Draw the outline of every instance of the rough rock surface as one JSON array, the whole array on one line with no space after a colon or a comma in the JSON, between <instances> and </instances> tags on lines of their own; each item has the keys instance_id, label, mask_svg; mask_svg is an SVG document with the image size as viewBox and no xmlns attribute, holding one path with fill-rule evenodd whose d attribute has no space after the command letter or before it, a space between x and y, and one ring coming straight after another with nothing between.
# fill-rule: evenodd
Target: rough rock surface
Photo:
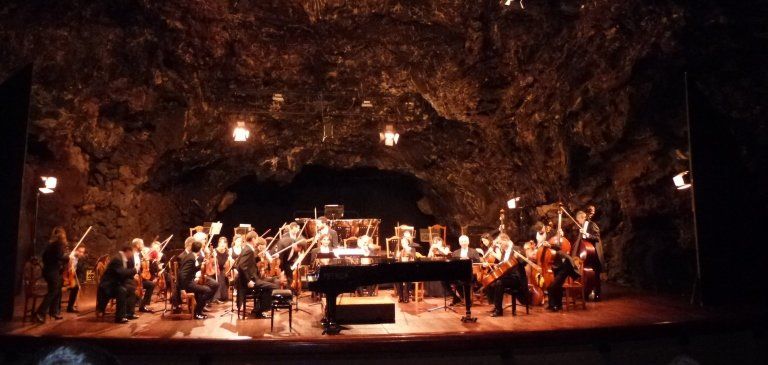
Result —
<instances>
[{"instance_id":1,"label":"rough rock surface","mask_svg":"<svg viewBox=\"0 0 768 365\"><path fill-rule=\"evenodd\" d=\"M0 78L30 60L35 63L28 177L55 173L62 181L60 193L45 197L41 208L40 239L58 222L78 233L95 224L93 252L104 253L140 232L176 232L211 216L235 199L226 189L246 175L287 182L307 163L341 168L372 167L411 174L423 182L425 200L418 203L454 229L467 225L492 226L507 197L521 194L531 207L564 199L572 210L594 202L605 237L613 280L662 289L683 287L691 273L690 202L671 186L671 177L687 165L675 151L687 149L682 80L683 69L709 71L694 84L728 115L739 121L733 133L745 137L745 156L757 148L746 136L765 136L766 74L748 74L738 64L765 61L751 52L726 69L722 65L727 53L748 43L729 22L736 17L748 17L752 10L703 2L693 10L676 1L529 1L524 9L502 6L499 1L417 1L343 0L243 1L206 0L8 1L0 5ZM394 124L401 134L400 144L390 149L379 143L378 133L384 124ZM253 137L246 146L230 142L235 122L248 121ZM283 105L271 105L272 92L284 94ZM744 162L755 169L765 160L765 155ZM373 109L359 108L363 98L373 101ZM332 138L321 138L332 127Z\"/></svg>"}]
</instances>

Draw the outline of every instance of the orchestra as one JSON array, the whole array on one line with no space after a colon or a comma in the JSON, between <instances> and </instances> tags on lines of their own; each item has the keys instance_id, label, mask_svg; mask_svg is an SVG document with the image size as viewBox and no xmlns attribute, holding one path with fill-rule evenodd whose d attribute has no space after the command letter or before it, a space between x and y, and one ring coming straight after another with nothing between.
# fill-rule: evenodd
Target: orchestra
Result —
<instances>
[{"instance_id":1,"label":"orchestra","mask_svg":"<svg viewBox=\"0 0 768 365\"><path fill-rule=\"evenodd\" d=\"M301 292L303 282L313 275L306 274L326 265L337 264L369 265L386 259L393 262L446 261L465 260L472 263L472 280L440 280L452 307L464 302L464 293L476 292L471 301L486 299L492 306L490 317L502 317L505 294L512 294L512 299L526 305L545 305L548 311L562 311L563 287L570 280L585 284L585 296L599 302L601 298L601 275L604 270L603 250L599 227L592 219L595 213L594 205L570 215L561 205L558 211L557 227L537 221L517 245L505 230L503 210L498 229L475 235L477 242L474 246L468 234L458 236L458 248L453 249L439 236L421 237L429 246L422 251L414 236L415 228L405 225L396 227L396 244L383 248L378 243L378 221L372 228L370 219L365 226L361 220L353 230L342 230L343 238L333 227L334 222L322 217L286 223L271 237L264 238L250 228L234 234L231 239L200 226L194 228L184 242L184 251L168 258L163 252L172 237L160 243L156 238L148 248L141 238L135 238L104 262L104 271L97 283L97 314L103 314L112 299L116 306L115 323L124 323L139 317L134 312L154 313L150 306L154 294L163 295L170 303L174 313L180 313L181 291L194 295L193 319L205 319L211 305L233 301L238 308L244 308L247 294L253 297L252 315L257 318L268 318L272 290L289 287L297 297ZM48 290L33 318L42 323L47 315L61 320L59 301L63 289L69 289L67 312L78 313L77 302L85 274L86 247L79 242L69 253L66 234L62 227L56 227L42 256L43 274ZM394 292L400 303L410 303L413 282L394 282ZM377 295L376 285L362 285L355 290L356 295ZM563 214L572 219L572 225L563 226ZM210 243L218 235L215 248ZM234 296L228 295L232 286Z\"/></svg>"}]
</instances>

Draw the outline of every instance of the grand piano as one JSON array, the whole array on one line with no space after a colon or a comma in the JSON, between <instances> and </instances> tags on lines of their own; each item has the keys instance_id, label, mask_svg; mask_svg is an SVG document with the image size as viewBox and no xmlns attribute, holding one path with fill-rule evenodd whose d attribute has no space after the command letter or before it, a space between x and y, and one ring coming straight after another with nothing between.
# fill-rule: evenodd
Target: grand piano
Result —
<instances>
[{"instance_id":1,"label":"grand piano","mask_svg":"<svg viewBox=\"0 0 768 365\"><path fill-rule=\"evenodd\" d=\"M472 265L471 260L437 260L427 259L408 262L397 262L392 259L379 259L370 264L360 264L342 260L335 260L327 265L320 266L307 284L307 290L325 294L327 303L322 323L324 327L323 334L338 334L342 328L336 321L336 308L337 296L342 293L355 291L358 287L363 286L387 283L429 281L463 281L466 314L460 319L464 322L473 322L477 320L471 316L471 299Z\"/></svg>"}]
</instances>

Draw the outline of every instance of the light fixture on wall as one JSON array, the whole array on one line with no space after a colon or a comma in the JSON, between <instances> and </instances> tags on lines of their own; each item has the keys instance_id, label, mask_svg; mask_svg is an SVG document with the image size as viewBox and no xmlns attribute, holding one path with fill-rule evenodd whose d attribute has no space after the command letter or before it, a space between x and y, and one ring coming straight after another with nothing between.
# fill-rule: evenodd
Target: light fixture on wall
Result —
<instances>
[{"instance_id":1,"label":"light fixture on wall","mask_svg":"<svg viewBox=\"0 0 768 365\"><path fill-rule=\"evenodd\" d=\"M521 207L520 200L522 199L519 197L514 197L516 198L509 199L507 202L507 207L510 209L516 209L520 207Z\"/></svg>"},{"instance_id":2,"label":"light fixture on wall","mask_svg":"<svg viewBox=\"0 0 768 365\"><path fill-rule=\"evenodd\" d=\"M245 122L237 122L237 124L235 128L233 133L233 137L235 142L246 142L250 136L250 132L247 128L245 124Z\"/></svg>"},{"instance_id":3,"label":"light fixture on wall","mask_svg":"<svg viewBox=\"0 0 768 365\"><path fill-rule=\"evenodd\" d=\"M278 103L283 103L285 100L282 94L278 93L274 93L272 97L272 101Z\"/></svg>"},{"instance_id":4,"label":"light fixture on wall","mask_svg":"<svg viewBox=\"0 0 768 365\"><path fill-rule=\"evenodd\" d=\"M387 146L393 146L397 144L399 140L400 135L394 128L393 124L386 124L384 131L380 132L380 140Z\"/></svg>"},{"instance_id":5,"label":"light fixture on wall","mask_svg":"<svg viewBox=\"0 0 768 365\"><path fill-rule=\"evenodd\" d=\"M48 194L53 193L57 185L57 178L55 177L41 177L42 180L45 186L38 188L39 192L43 193L44 194Z\"/></svg>"},{"instance_id":6,"label":"light fixture on wall","mask_svg":"<svg viewBox=\"0 0 768 365\"><path fill-rule=\"evenodd\" d=\"M363 101L361 105L362 108L372 108L373 106L372 102L369 100L363 100Z\"/></svg>"},{"instance_id":7,"label":"light fixture on wall","mask_svg":"<svg viewBox=\"0 0 768 365\"><path fill-rule=\"evenodd\" d=\"M692 185L692 181L691 183L689 171L685 171L678 174L673 177L673 181L675 185L678 190L684 190L690 188Z\"/></svg>"}]
</instances>

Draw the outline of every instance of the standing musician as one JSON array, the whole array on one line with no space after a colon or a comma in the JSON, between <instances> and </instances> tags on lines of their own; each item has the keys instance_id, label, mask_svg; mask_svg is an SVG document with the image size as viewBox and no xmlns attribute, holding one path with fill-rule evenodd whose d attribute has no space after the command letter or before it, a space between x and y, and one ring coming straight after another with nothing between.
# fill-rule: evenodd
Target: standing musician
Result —
<instances>
[{"instance_id":1,"label":"standing musician","mask_svg":"<svg viewBox=\"0 0 768 365\"><path fill-rule=\"evenodd\" d=\"M449 247L444 243L442 238L438 236L434 236L432 240L431 246L427 256L429 258L439 257L443 257L451 255L450 247Z\"/></svg>"},{"instance_id":2,"label":"standing musician","mask_svg":"<svg viewBox=\"0 0 768 365\"><path fill-rule=\"evenodd\" d=\"M107 265L98 287L96 313L104 313L110 298L115 298L116 302L115 323L126 323L130 320L137 319L133 311L135 304L135 287L130 287L125 284L129 281L133 281L134 277L137 273L136 268L132 263L133 251L133 246L127 245L122 247L118 254L112 257Z\"/></svg>"},{"instance_id":3,"label":"standing musician","mask_svg":"<svg viewBox=\"0 0 768 365\"><path fill-rule=\"evenodd\" d=\"M257 267L257 263L259 259L257 256L256 247L260 238L256 232L247 232L245 240L245 245L242 250L237 263L236 267L238 271L238 289L237 306L240 308L245 305L245 294L247 290L261 289L259 297L254 296L254 308L252 312L257 318L270 318L262 312L264 312L271 308L271 291L280 287L277 284L263 280L259 276L259 271Z\"/></svg>"},{"instance_id":4,"label":"standing musician","mask_svg":"<svg viewBox=\"0 0 768 365\"><path fill-rule=\"evenodd\" d=\"M135 238L132 242L134 253L133 257L134 263L137 267L138 280L135 285L137 286L139 282L143 289L143 296L139 304L139 312L152 313L155 311L147 307L151 302L151 298L155 287L155 283L152 279L149 254L151 250L145 247L144 242L141 238Z\"/></svg>"},{"instance_id":5,"label":"standing musician","mask_svg":"<svg viewBox=\"0 0 768 365\"><path fill-rule=\"evenodd\" d=\"M276 244L273 252L283 251L280 254L281 264L281 268L285 275L289 286L291 286L293 275L292 264L299 256L297 242L303 238L301 235L301 229L297 222L291 222L286 229L288 234L284 233ZM291 249L286 249L291 245Z\"/></svg>"},{"instance_id":6,"label":"standing musician","mask_svg":"<svg viewBox=\"0 0 768 365\"><path fill-rule=\"evenodd\" d=\"M470 260L474 263L478 263L482 260L480 254L475 250L469 249L469 237L465 235L461 235L459 238L459 242L460 248L451 253L451 258L456 259L466 259ZM464 293L464 283L460 281L452 282L444 281L443 284L445 292L450 292L452 296L452 300L451 305L455 305L461 303L461 299L457 293Z\"/></svg>"},{"instance_id":7,"label":"standing musician","mask_svg":"<svg viewBox=\"0 0 768 365\"><path fill-rule=\"evenodd\" d=\"M66 233L62 227L55 227L48 244L42 255L42 261L43 265L42 272L43 277L47 285L47 292L36 312L35 319L38 322L43 323L47 314L59 321L63 318L60 314L60 301L62 290L62 274L64 265L68 262L69 256L65 254L67 243Z\"/></svg>"},{"instance_id":8,"label":"standing musician","mask_svg":"<svg viewBox=\"0 0 768 365\"><path fill-rule=\"evenodd\" d=\"M214 298L214 302L222 303L228 300L228 290L229 284L228 279L225 275L226 271L225 267L230 259L229 252L228 242L226 237L223 236L218 239L218 243L215 251L218 277L219 277L219 286Z\"/></svg>"},{"instance_id":9,"label":"standing musician","mask_svg":"<svg viewBox=\"0 0 768 365\"><path fill-rule=\"evenodd\" d=\"M195 275L201 265L202 261L200 254L203 244L193 237L188 237L185 241L185 251L179 255L179 266L177 275L178 291L183 290L194 293L196 301L196 305L194 309L194 319L204 319L208 317L203 312L208 299L213 296L213 292L209 286L198 284L195 278Z\"/></svg>"},{"instance_id":10,"label":"standing musician","mask_svg":"<svg viewBox=\"0 0 768 365\"><path fill-rule=\"evenodd\" d=\"M598 255L598 262L593 268L595 272L595 287L593 301L601 301L601 275L604 263L602 242L600 238L600 229L591 219L595 212L595 206L590 206L586 209L590 212L589 216L585 211L578 211L575 216L576 220L582 229L574 225L572 234L574 238L573 242L577 243L572 246L571 256L575 256L580 245L579 243L582 239L593 244ZM585 294L589 296L590 292Z\"/></svg>"},{"instance_id":11,"label":"standing musician","mask_svg":"<svg viewBox=\"0 0 768 365\"><path fill-rule=\"evenodd\" d=\"M326 217L322 216L316 219L316 235L322 235L320 234L329 235L331 243L331 247L336 248L339 244L338 233L333 229L329 225L329 221Z\"/></svg>"},{"instance_id":12,"label":"standing musician","mask_svg":"<svg viewBox=\"0 0 768 365\"><path fill-rule=\"evenodd\" d=\"M516 251L522 255L520 248L515 246L507 234L501 232L496 239L502 254L494 258L499 262L505 262L511 260L518 260L517 265L507 271L491 285L493 296L494 309L491 314L492 317L498 317L503 315L503 297L505 289L512 289L522 294L522 296L527 302L528 294L527 279L525 271L525 261L515 256L513 251Z\"/></svg>"},{"instance_id":13,"label":"standing musician","mask_svg":"<svg viewBox=\"0 0 768 365\"><path fill-rule=\"evenodd\" d=\"M75 269L75 274L76 278L75 285L69 289L69 294L67 310L68 313L79 313L78 309L75 309L81 285L85 280L85 260L86 247L81 244L77 249L70 254L70 263Z\"/></svg>"}]
</instances>

